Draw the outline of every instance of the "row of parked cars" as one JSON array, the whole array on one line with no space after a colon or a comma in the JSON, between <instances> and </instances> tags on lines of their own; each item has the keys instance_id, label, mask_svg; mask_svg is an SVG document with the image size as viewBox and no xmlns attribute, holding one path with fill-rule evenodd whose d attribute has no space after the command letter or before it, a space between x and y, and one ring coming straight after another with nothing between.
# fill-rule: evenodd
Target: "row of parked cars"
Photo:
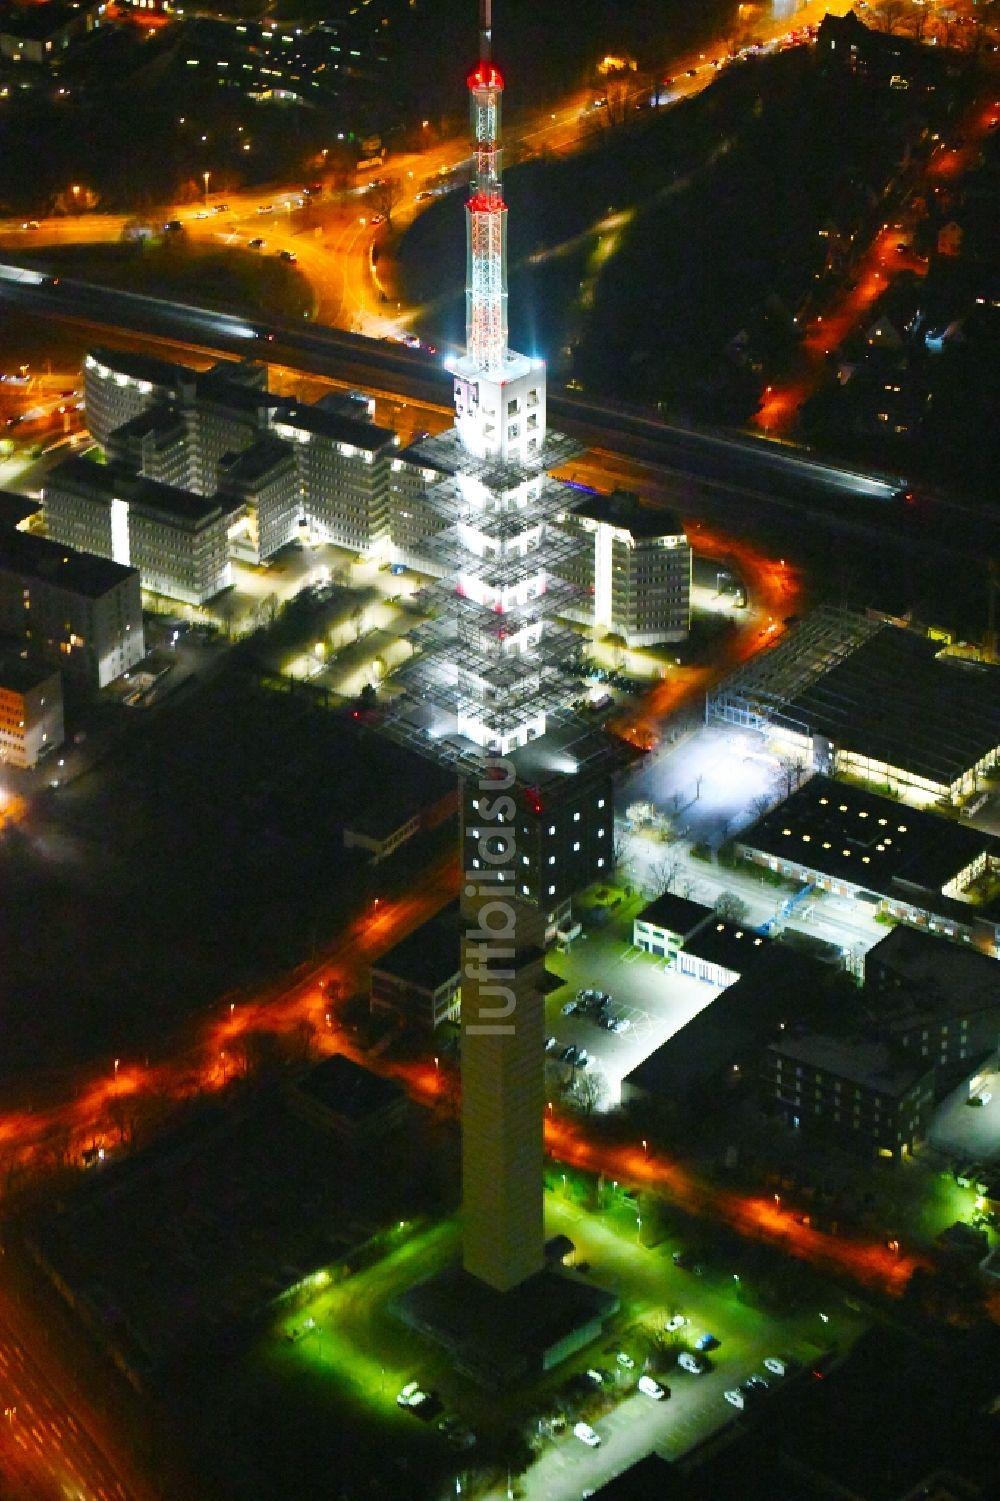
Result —
<instances>
[{"instance_id":1,"label":"row of parked cars","mask_svg":"<svg viewBox=\"0 0 1000 1501\"><path fill-rule=\"evenodd\" d=\"M582 1014L589 1015L603 1029L617 1033L629 1030L632 1024L627 1018L615 1015L610 1011L614 998L610 993L588 988L577 991L575 999L564 1004L562 1010L563 1015Z\"/></svg>"},{"instance_id":2,"label":"row of parked cars","mask_svg":"<svg viewBox=\"0 0 1000 1501\"><path fill-rule=\"evenodd\" d=\"M737 1409L742 1410L750 1404L764 1396L771 1387L775 1377L779 1379L787 1374L791 1368L791 1361L785 1357L766 1357L763 1364L771 1379L760 1373L752 1373L740 1386L724 1391L724 1400Z\"/></svg>"},{"instance_id":3,"label":"row of parked cars","mask_svg":"<svg viewBox=\"0 0 1000 1501\"><path fill-rule=\"evenodd\" d=\"M442 1412L442 1404L436 1394L423 1390L419 1382L414 1380L406 1384L397 1395L397 1405L423 1421L429 1422L437 1418L436 1428L451 1447L457 1450L469 1450L477 1444L477 1435L452 1414L439 1416Z\"/></svg>"}]
</instances>

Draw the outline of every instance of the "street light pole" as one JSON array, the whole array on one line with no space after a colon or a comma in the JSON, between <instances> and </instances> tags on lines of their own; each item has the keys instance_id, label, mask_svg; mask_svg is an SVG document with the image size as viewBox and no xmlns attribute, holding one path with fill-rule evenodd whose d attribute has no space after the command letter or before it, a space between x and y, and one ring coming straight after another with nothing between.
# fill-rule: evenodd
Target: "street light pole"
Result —
<instances>
[{"instance_id":1,"label":"street light pole","mask_svg":"<svg viewBox=\"0 0 1000 1501\"><path fill-rule=\"evenodd\" d=\"M205 206L207 209L208 203L209 191L210 171L206 170L202 173L204 185L204 198Z\"/></svg>"}]
</instances>

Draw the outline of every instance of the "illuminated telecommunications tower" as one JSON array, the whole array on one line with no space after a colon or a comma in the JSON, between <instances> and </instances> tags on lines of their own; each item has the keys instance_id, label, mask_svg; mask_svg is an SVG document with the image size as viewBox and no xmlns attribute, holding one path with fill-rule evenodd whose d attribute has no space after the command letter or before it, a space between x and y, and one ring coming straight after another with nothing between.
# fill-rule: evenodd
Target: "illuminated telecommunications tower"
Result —
<instances>
[{"instance_id":1,"label":"illuminated telecommunications tower","mask_svg":"<svg viewBox=\"0 0 1000 1501\"><path fill-rule=\"evenodd\" d=\"M569 592L557 577L558 564L580 545L551 524L567 507L567 490L546 472L579 451L568 439L546 431L545 363L508 349L506 262L507 209L502 196L501 107L503 80L491 57L491 0L480 0L480 61L469 77L474 173L467 208L466 351L449 365L454 378L455 424L450 432L417 445L412 453L441 477L426 495L438 527L423 549L439 578L433 589L433 619L410 636L420 653L405 674L437 717L435 734L455 734L502 755L545 733L553 715L565 708L579 689L570 675L580 652L579 636L551 619L569 600Z\"/></svg>"}]
</instances>

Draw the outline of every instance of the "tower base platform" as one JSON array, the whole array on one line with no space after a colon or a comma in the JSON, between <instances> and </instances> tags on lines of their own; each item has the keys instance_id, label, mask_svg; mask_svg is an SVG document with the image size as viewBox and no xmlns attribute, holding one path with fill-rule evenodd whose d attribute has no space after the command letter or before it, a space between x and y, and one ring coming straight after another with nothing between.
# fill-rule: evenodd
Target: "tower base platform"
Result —
<instances>
[{"instance_id":1,"label":"tower base platform","mask_svg":"<svg viewBox=\"0 0 1000 1501\"><path fill-rule=\"evenodd\" d=\"M591 1286L568 1274L547 1268L506 1293L497 1292L456 1264L407 1290L392 1302L391 1310L402 1322L447 1350L456 1368L482 1386L497 1389L512 1387L550 1370L596 1338L620 1306L619 1296Z\"/></svg>"}]
</instances>

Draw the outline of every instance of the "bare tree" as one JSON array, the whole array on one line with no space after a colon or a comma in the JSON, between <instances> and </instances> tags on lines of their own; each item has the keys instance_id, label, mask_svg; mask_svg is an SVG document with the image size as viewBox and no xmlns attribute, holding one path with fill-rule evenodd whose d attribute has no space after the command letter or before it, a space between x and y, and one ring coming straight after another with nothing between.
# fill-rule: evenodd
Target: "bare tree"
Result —
<instances>
[{"instance_id":1,"label":"bare tree","mask_svg":"<svg viewBox=\"0 0 1000 1501\"><path fill-rule=\"evenodd\" d=\"M908 8L906 0L882 0L881 4L875 12L876 28L892 35L901 30L906 21Z\"/></svg>"},{"instance_id":2,"label":"bare tree","mask_svg":"<svg viewBox=\"0 0 1000 1501\"><path fill-rule=\"evenodd\" d=\"M388 227L392 227L392 212L398 205L403 195L403 185L400 179L394 177L390 177L381 181L371 192L371 200L377 213L382 215Z\"/></svg>"},{"instance_id":3,"label":"bare tree","mask_svg":"<svg viewBox=\"0 0 1000 1501\"><path fill-rule=\"evenodd\" d=\"M681 868L680 856L676 851L670 850L661 859L651 866L649 871L650 883L655 889L654 895L672 891Z\"/></svg>"},{"instance_id":4,"label":"bare tree","mask_svg":"<svg viewBox=\"0 0 1000 1501\"><path fill-rule=\"evenodd\" d=\"M572 1100L584 1115L588 1116L600 1110L607 1099L608 1091L607 1079L599 1069L576 1069L572 1087Z\"/></svg>"}]
</instances>

